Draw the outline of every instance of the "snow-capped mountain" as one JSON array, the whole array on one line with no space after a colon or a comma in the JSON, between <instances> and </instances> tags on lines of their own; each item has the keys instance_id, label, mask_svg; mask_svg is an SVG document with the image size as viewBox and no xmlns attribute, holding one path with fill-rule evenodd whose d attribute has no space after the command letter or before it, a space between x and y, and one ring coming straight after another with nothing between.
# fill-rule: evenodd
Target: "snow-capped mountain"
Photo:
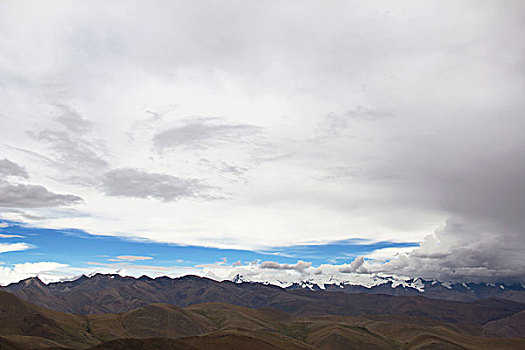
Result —
<instances>
[{"instance_id":1,"label":"snow-capped mountain","mask_svg":"<svg viewBox=\"0 0 525 350\"><path fill-rule=\"evenodd\" d=\"M373 280L362 284L355 281L341 281L334 279L326 281L317 280L314 278L293 282L279 280L273 281L253 281L238 274L231 281L237 283L258 283L275 285L289 290L298 289L308 289L314 291L324 290L328 291L352 293L383 294L401 296L413 296L417 295L435 299L440 299L462 301L470 301L481 298L499 298L525 302L525 287L520 284L512 284L496 283L492 284L484 283L476 283L456 282L432 280L425 280L420 278L412 279L401 279L391 276L374 276Z\"/></svg>"}]
</instances>

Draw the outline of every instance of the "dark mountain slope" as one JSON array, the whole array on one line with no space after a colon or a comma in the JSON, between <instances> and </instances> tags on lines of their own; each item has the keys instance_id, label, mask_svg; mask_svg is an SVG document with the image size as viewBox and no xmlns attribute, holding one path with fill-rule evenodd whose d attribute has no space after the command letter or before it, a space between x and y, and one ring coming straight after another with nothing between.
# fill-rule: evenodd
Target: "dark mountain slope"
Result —
<instances>
[{"instance_id":1,"label":"dark mountain slope","mask_svg":"<svg viewBox=\"0 0 525 350\"><path fill-rule=\"evenodd\" d=\"M383 349L422 349L426 348L471 349L525 349L525 338L501 338L481 337L483 330L481 325L465 325L415 317L385 316L351 316L295 317L279 310L249 308L220 303L197 304L183 309L169 304L154 304L121 314L75 315L53 311L30 304L8 293L0 292L0 345L2 349L84 349L92 347L96 349L219 349L364 349L368 348ZM487 309L484 303L456 303L482 309L478 316L495 312L489 308L493 306L502 307L499 300ZM500 331L496 323L489 323L494 332ZM400 297L366 295L371 298L380 297L395 299ZM427 307L424 301L415 307ZM453 313L449 310L445 310L446 316ZM460 308L458 312L466 312Z\"/></svg>"},{"instance_id":2,"label":"dark mountain slope","mask_svg":"<svg viewBox=\"0 0 525 350\"><path fill-rule=\"evenodd\" d=\"M525 337L525 311L523 311L513 315L509 317L489 322L483 326L484 330L489 334L495 335L503 337Z\"/></svg>"},{"instance_id":3,"label":"dark mountain slope","mask_svg":"<svg viewBox=\"0 0 525 350\"><path fill-rule=\"evenodd\" d=\"M66 346L78 347L87 344L95 344L97 341L86 331L87 317L81 316L66 314L43 308L37 306L26 302L9 293L0 291L0 335L17 335L44 338Z\"/></svg>"},{"instance_id":4,"label":"dark mountain slope","mask_svg":"<svg viewBox=\"0 0 525 350\"><path fill-rule=\"evenodd\" d=\"M143 339L131 338L123 338L121 339L117 339L106 342L89 349L92 350L127 350L131 349L152 350L197 350L197 348L183 342L170 338L147 338Z\"/></svg>"},{"instance_id":5,"label":"dark mountain slope","mask_svg":"<svg viewBox=\"0 0 525 350\"><path fill-rule=\"evenodd\" d=\"M279 287L254 283L233 283L228 281L218 282L210 279L190 276L173 279L166 277L153 279L146 277L136 278L97 274L89 278L85 276L75 281L45 285L35 278L7 286L5 289L24 299L41 306L65 312L80 314L115 313L127 312L154 303L165 303L181 307L208 302L219 302L254 308L270 307L295 315L307 316L322 315L382 315L415 316L440 320L447 322L480 324L507 317L525 309L525 304L505 300L489 299L477 300L471 303L430 299L420 296L406 296L394 297L389 295L319 291L312 291L304 288L287 290Z\"/></svg>"}]
</instances>

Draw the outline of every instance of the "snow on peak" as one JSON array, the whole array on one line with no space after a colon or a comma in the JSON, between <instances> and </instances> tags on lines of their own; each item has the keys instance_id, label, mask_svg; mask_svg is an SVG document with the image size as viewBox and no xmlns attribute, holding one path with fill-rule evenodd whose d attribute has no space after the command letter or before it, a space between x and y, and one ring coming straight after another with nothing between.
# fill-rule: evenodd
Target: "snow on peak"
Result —
<instances>
[{"instance_id":1,"label":"snow on peak","mask_svg":"<svg viewBox=\"0 0 525 350\"><path fill-rule=\"evenodd\" d=\"M239 284L245 282L243 278L240 274L236 274L231 280L231 282Z\"/></svg>"}]
</instances>

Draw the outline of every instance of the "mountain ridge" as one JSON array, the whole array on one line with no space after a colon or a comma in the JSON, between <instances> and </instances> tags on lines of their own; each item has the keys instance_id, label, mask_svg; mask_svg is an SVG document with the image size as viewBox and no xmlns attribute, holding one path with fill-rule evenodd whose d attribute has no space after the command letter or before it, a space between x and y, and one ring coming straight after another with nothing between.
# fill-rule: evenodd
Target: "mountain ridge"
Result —
<instances>
[{"instance_id":1,"label":"mountain ridge","mask_svg":"<svg viewBox=\"0 0 525 350\"><path fill-rule=\"evenodd\" d=\"M293 290L308 289L314 291L321 291L350 293L381 294L399 296L422 296L433 299L460 301L472 301L483 298L498 298L520 302L525 302L525 287L517 283L511 284L497 283L493 284L481 283L460 283L442 282L435 280L425 280L420 278L401 281L388 277L378 277L379 283L369 286L353 283L349 281L330 283L323 283L307 280L286 284L252 281L238 274L230 280L217 281L209 278L193 275L187 275L174 278L163 276L154 278L144 275L138 278L116 274L105 274L97 273L89 276L83 275L73 280L64 281L45 284L37 277L32 277L0 288L14 293L25 299L35 298L37 294L49 294L54 295L63 294L78 287L82 284L90 290L101 291L108 288L112 285L129 286L136 283L136 287L150 289L148 285L162 286L177 281L200 281L206 283L217 283L221 284L232 283L240 285L252 285L279 288L287 290ZM160 298L155 302L164 302L166 299ZM153 289L149 293L156 293Z\"/></svg>"},{"instance_id":2,"label":"mountain ridge","mask_svg":"<svg viewBox=\"0 0 525 350\"><path fill-rule=\"evenodd\" d=\"M425 310L439 304L445 311L455 307L469 313L474 303L487 306L491 313L504 314L509 310L521 311L525 306L522 302L500 298L495 298L486 292L484 298L468 296L473 300L464 301L428 298L425 294L401 287L392 288L388 285L382 285L365 293L359 288L349 291L344 288L329 286L321 291L303 287L285 289L278 286L247 282L237 283L230 281L216 281L208 278L191 275L175 278L164 277L152 278L138 278L115 275L96 274L90 277L85 276L72 281L44 284L37 278L27 279L1 289L37 305L59 311L80 314L118 313L126 312L155 303L163 303L183 307L206 302L220 302L254 308L269 307L297 315L327 315L331 314L354 315L361 313L372 314L396 314L401 306L406 307L403 315L410 316L410 305L417 305ZM456 315L451 317L449 311L439 315L427 310L423 314L431 318L457 322L463 321ZM448 291L463 296L453 288L441 287ZM494 300L498 300L499 306L488 306L495 304ZM377 306L378 301L382 306L380 310ZM518 295L523 292L517 290Z\"/></svg>"}]
</instances>

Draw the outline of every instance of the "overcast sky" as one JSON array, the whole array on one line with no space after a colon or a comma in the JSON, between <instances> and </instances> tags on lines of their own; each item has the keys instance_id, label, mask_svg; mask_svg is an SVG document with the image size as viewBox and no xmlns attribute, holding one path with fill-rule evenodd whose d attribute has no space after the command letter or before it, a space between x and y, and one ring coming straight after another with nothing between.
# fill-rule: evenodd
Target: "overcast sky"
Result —
<instances>
[{"instance_id":1,"label":"overcast sky","mask_svg":"<svg viewBox=\"0 0 525 350\"><path fill-rule=\"evenodd\" d=\"M393 243L349 267L355 253L338 271L393 273L430 278L479 280L498 279L525 281L525 41L525 3L519 1L246 1L0 1L0 218L32 227L81 230L93 235L107 235L202 247L256 251L279 247L285 256L287 246L321 245L350 240ZM314 267L274 259L277 265L260 263L257 267L278 271L313 271ZM4 250L25 251L31 247L23 238L5 237ZM6 261L3 268L14 272L14 261ZM313 258L306 253L298 259L310 264ZM415 242L422 246L408 249Z\"/></svg>"}]
</instances>

